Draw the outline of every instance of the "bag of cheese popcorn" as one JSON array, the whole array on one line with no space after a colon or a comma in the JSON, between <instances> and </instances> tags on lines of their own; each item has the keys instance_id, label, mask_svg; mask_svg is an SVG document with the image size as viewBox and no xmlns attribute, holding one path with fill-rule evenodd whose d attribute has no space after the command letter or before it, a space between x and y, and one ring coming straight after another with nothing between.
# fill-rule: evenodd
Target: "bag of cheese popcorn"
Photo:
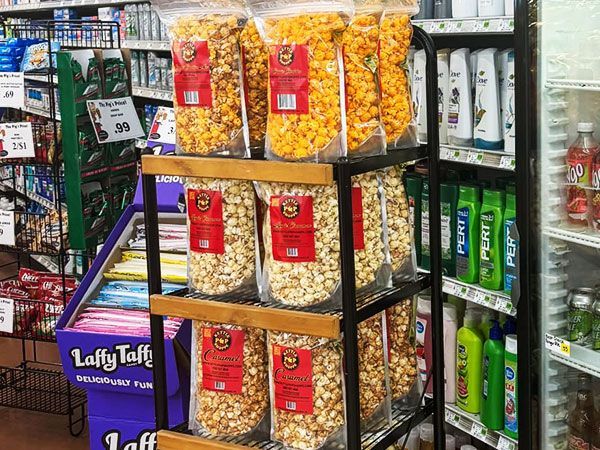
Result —
<instances>
[{"instance_id":1,"label":"bag of cheese popcorn","mask_svg":"<svg viewBox=\"0 0 600 450\"><path fill-rule=\"evenodd\" d=\"M190 406L190 429L197 434L208 433L212 436L219 437L243 436L258 439L267 439L269 431L269 413L268 357L266 343L266 332L262 329L195 321L193 328L192 372L191 374L192 384Z\"/></svg>"},{"instance_id":2,"label":"bag of cheese popcorn","mask_svg":"<svg viewBox=\"0 0 600 450\"><path fill-rule=\"evenodd\" d=\"M352 0L248 0L262 37L268 47L269 55L269 105L265 154L268 159L295 161L332 162L347 154L346 135L346 114L343 61L341 38L353 13Z\"/></svg>"},{"instance_id":3,"label":"bag of cheese popcorn","mask_svg":"<svg viewBox=\"0 0 600 450\"><path fill-rule=\"evenodd\" d=\"M176 121L177 145L178 152L198 156L215 156L246 157L249 153L248 132L243 85L242 53L240 47L240 36L248 15L241 0L154 0L151 2L170 31L174 86L173 99Z\"/></svg>"}]
</instances>

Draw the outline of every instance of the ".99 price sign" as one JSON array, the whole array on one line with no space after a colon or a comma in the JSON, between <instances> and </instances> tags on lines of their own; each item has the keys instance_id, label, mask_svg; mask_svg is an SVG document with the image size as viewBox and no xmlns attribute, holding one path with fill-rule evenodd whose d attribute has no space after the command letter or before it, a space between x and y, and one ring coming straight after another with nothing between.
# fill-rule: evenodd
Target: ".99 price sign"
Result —
<instances>
[{"instance_id":1,"label":".99 price sign","mask_svg":"<svg viewBox=\"0 0 600 450\"><path fill-rule=\"evenodd\" d=\"M99 143L104 143L115 142L138 138L144 136L143 130L138 117L131 97L124 97L122 98L107 100L90 100L87 102L88 112L94 127L95 132Z\"/></svg>"}]
</instances>

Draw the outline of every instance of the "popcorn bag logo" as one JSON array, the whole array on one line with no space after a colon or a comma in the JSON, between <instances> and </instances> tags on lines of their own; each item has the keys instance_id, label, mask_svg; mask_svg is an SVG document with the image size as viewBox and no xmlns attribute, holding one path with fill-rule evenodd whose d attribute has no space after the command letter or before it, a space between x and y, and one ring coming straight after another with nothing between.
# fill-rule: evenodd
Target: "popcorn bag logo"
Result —
<instances>
[{"instance_id":1,"label":"popcorn bag logo","mask_svg":"<svg viewBox=\"0 0 600 450\"><path fill-rule=\"evenodd\" d=\"M200 212L205 212L209 210L211 205L211 201L210 197L207 193L203 192L199 193L196 199L196 206Z\"/></svg>"},{"instance_id":2,"label":"popcorn bag logo","mask_svg":"<svg viewBox=\"0 0 600 450\"><path fill-rule=\"evenodd\" d=\"M281 357L283 366L288 370L296 370L300 363L299 355L294 349L288 348L283 351Z\"/></svg>"},{"instance_id":3,"label":"popcorn bag logo","mask_svg":"<svg viewBox=\"0 0 600 450\"><path fill-rule=\"evenodd\" d=\"M224 234L223 207L222 192L215 190L188 189L187 194L187 207L190 226L189 242L191 251L199 253L224 254Z\"/></svg>"},{"instance_id":4,"label":"popcorn bag logo","mask_svg":"<svg viewBox=\"0 0 600 450\"><path fill-rule=\"evenodd\" d=\"M241 330L230 330L208 327L202 329L202 350L201 364L202 376L202 388L208 391L233 394L241 394L243 386L243 372L244 354L245 332Z\"/></svg>"},{"instance_id":5,"label":"popcorn bag logo","mask_svg":"<svg viewBox=\"0 0 600 450\"><path fill-rule=\"evenodd\" d=\"M229 332L225 330L220 330L215 332L212 339L214 348L219 351L223 352L227 350L231 347L232 338Z\"/></svg>"},{"instance_id":6,"label":"popcorn bag logo","mask_svg":"<svg viewBox=\"0 0 600 450\"><path fill-rule=\"evenodd\" d=\"M300 205L298 201L294 198L286 198L281 204L281 212L285 218L289 219L293 219L297 217L300 213Z\"/></svg>"},{"instance_id":7,"label":"popcorn bag logo","mask_svg":"<svg viewBox=\"0 0 600 450\"><path fill-rule=\"evenodd\" d=\"M135 439L121 442L122 437L120 431L116 430L111 430L106 432L102 438L102 444L105 450L155 450L157 447L157 439L156 432L151 430L143 430Z\"/></svg>"},{"instance_id":8,"label":"popcorn bag logo","mask_svg":"<svg viewBox=\"0 0 600 450\"><path fill-rule=\"evenodd\" d=\"M312 354L312 350L286 347L274 344L272 347L273 360L272 371L272 375L274 386L274 400L275 408L281 410L291 413L300 414L313 414L314 407L313 400L313 377Z\"/></svg>"},{"instance_id":9,"label":"popcorn bag logo","mask_svg":"<svg viewBox=\"0 0 600 450\"><path fill-rule=\"evenodd\" d=\"M270 224L272 243L272 253L274 260L285 262L314 262L316 257L314 215L313 210L313 200L311 196L272 196L269 205Z\"/></svg>"},{"instance_id":10,"label":"popcorn bag logo","mask_svg":"<svg viewBox=\"0 0 600 450\"><path fill-rule=\"evenodd\" d=\"M193 42L185 42L181 47L181 56L182 60L188 63L192 62L195 59L196 55L196 48Z\"/></svg>"},{"instance_id":11,"label":"popcorn bag logo","mask_svg":"<svg viewBox=\"0 0 600 450\"><path fill-rule=\"evenodd\" d=\"M277 58L279 63L284 66L288 66L292 64L294 60L294 51L291 46L286 45L282 45L277 53Z\"/></svg>"},{"instance_id":12,"label":"popcorn bag logo","mask_svg":"<svg viewBox=\"0 0 600 450\"><path fill-rule=\"evenodd\" d=\"M128 343L123 344L115 344L112 350L105 347L100 347L93 350L92 353L85 355L82 349L77 347L71 349L70 354L73 364L74 369L96 369L108 374L116 372L119 367L136 367L140 366L148 370L152 370L152 352L150 344L140 344L134 347Z\"/></svg>"}]
</instances>

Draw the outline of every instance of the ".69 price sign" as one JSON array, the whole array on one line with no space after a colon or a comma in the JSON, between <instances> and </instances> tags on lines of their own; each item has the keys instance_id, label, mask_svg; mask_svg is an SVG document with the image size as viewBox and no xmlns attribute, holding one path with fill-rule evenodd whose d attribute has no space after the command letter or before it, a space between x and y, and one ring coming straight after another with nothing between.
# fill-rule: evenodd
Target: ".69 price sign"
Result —
<instances>
[{"instance_id":1,"label":".69 price sign","mask_svg":"<svg viewBox=\"0 0 600 450\"><path fill-rule=\"evenodd\" d=\"M115 142L138 138L144 136L143 130L139 120L131 97L123 97L123 98L104 100L91 100L87 101L88 112L94 127L95 132L99 143L104 143Z\"/></svg>"},{"instance_id":2,"label":".69 price sign","mask_svg":"<svg viewBox=\"0 0 600 450\"><path fill-rule=\"evenodd\" d=\"M23 108L24 106L24 72L0 72L0 107Z\"/></svg>"}]
</instances>

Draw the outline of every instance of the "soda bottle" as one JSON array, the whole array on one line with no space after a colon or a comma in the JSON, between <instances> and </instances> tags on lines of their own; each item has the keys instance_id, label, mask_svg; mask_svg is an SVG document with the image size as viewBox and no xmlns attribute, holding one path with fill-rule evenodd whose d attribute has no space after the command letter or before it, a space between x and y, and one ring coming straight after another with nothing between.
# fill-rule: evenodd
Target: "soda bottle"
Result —
<instances>
[{"instance_id":1,"label":"soda bottle","mask_svg":"<svg viewBox=\"0 0 600 450\"><path fill-rule=\"evenodd\" d=\"M577 402L575 408L569 413L568 418L569 435L568 436L568 450L587 450L591 449L596 432L595 427L596 412L594 406L594 400L592 388L592 380L589 374L581 373L578 378Z\"/></svg>"},{"instance_id":2,"label":"soda bottle","mask_svg":"<svg viewBox=\"0 0 600 450\"><path fill-rule=\"evenodd\" d=\"M591 175L593 168L593 162L598 152L599 148L598 143L593 136L594 128L594 123L578 123L577 131L579 135L575 142L569 147L566 158L568 168L567 177L567 203L566 207L569 223L580 226L587 226L588 220L589 206L585 189L591 185Z\"/></svg>"},{"instance_id":3,"label":"soda bottle","mask_svg":"<svg viewBox=\"0 0 600 450\"><path fill-rule=\"evenodd\" d=\"M600 231L600 151L595 154L592 165L591 183L592 189L592 206L591 204L592 212L592 226L596 231Z\"/></svg>"}]
</instances>

